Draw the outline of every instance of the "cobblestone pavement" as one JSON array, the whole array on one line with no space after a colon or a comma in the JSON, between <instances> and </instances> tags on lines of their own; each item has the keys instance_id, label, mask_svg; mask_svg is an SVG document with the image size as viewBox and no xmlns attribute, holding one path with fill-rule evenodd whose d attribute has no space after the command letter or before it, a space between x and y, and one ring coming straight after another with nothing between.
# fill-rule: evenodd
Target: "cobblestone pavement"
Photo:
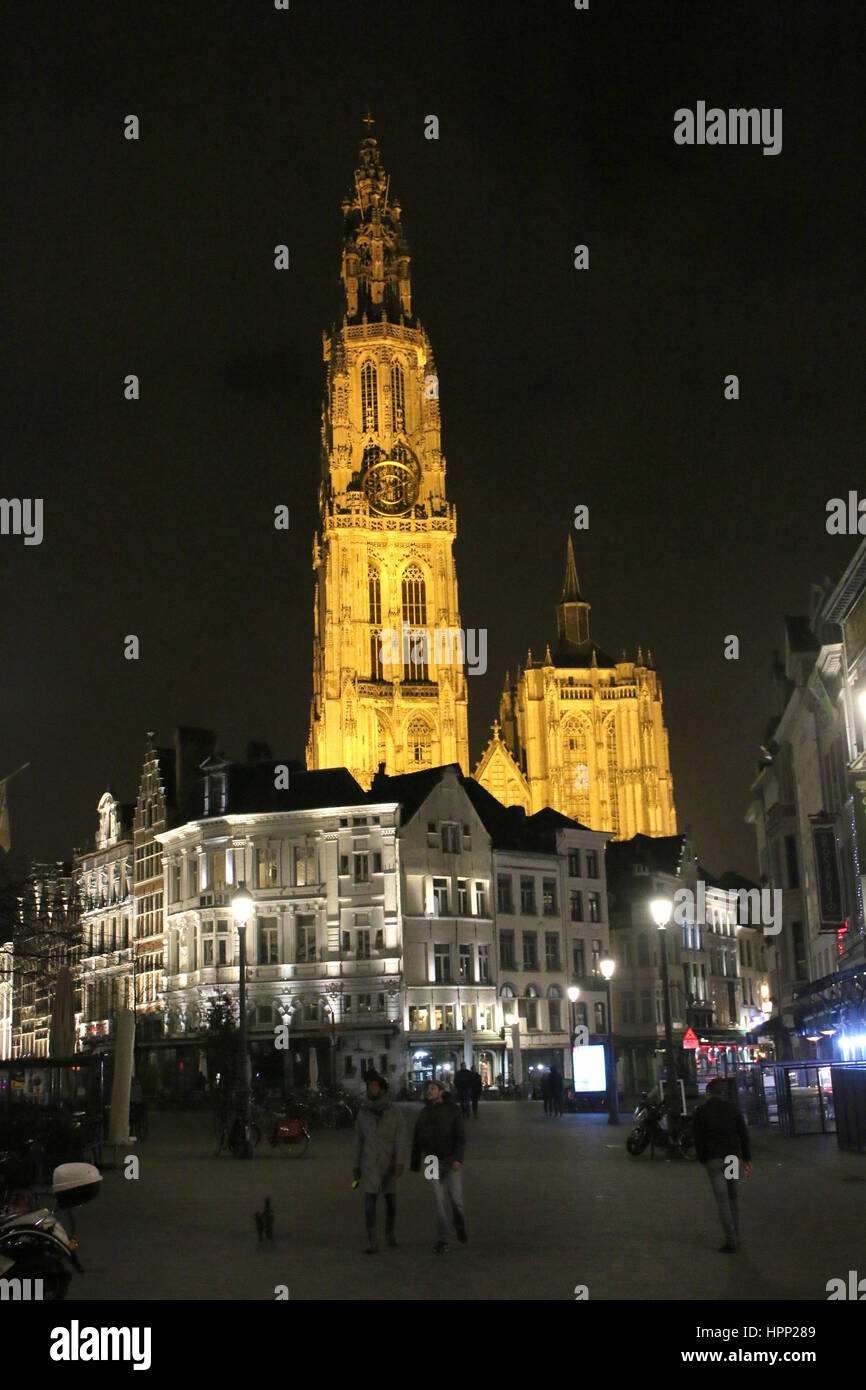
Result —
<instances>
[{"instance_id":1,"label":"cobblestone pavement","mask_svg":"<svg viewBox=\"0 0 866 1390\"><path fill-rule=\"evenodd\" d=\"M369 1257L364 1252L363 1197L351 1189L352 1131L316 1132L308 1154L297 1161L263 1143L252 1162L213 1157L211 1116L197 1113L154 1113L149 1140L140 1147L141 1177L127 1181L119 1169L106 1173L100 1198L78 1214L79 1249L87 1273L76 1280L69 1296L84 1299L273 1299L276 1285L287 1285L291 1299L573 1299L576 1285L587 1285L590 1299L826 1299L826 1281L857 1269L866 1276L866 1158L839 1153L834 1137L784 1138L754 1130L754 1175L741 1189L744 1248L735 1258L717 1253L721 1238L709 1185L700 1165L628 1157L624 1145L629 1126L609 1127L602 1115L545 1119L539 1103L487 1103L469 1124L464 1180L470 1244L435 1256L432 1197L422 1176L407 1172L399 1183L398 1248ZM277 1219L273 1245L258 1246L252 1214L270 1194ZM404 1106L407 1124L412 1125L418 1107Z\"/></svg>"}]
</instances>

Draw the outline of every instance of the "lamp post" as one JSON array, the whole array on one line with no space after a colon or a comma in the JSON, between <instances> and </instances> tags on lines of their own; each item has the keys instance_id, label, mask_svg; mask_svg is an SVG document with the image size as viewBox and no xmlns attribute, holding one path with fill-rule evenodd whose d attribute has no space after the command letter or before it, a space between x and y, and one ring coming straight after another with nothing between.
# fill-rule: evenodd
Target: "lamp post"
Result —
<instances>
[{"instance_id":1,"label":"lamp post","mask_svg":"<svg viewBox=\"0 0 866 1390\"><path fill-rule=\"evenodd\" d=\"M613 1032L611 989L611 980L615 970L615 963L612 958L606 957L599 962L599 967L606 983L607 995L608 1043L608 1125L614 1125L619 1123L618 1107L618 1090Z\"/></svg>"},{"instance_id":2,"label":"lamp post","mask_svg":"<svg viewBox=\"0 0 866 1390\"><path fill-rule=\"evenodd\" d=\"M666 949L666 928L672 914L672 901L666 898L655 898L650 905L651 914L660 934L659 939L662 980L665 1038L665 1062L666 1080L673 1085L676 1079L676 1073L669 988L668 967Z\"/></svg>"},{"instance_id":3,"label":"lamp post","mask_svg":"<svg viewBox=\"0 0 866 1390\"><path fill-rule=\"evenodd\" d=\"M250 1138L251 1078L250 1060L248 1050L246 1001L246 929L254 906L252 897L241 884L231 899L232 912L238 929L239 963L239 1047L241 1070L240 1097L240 1108L243 1127L243 1139L241 1156L246 1158L251 1156Z\"/></svg>"},{"instance_id":4,"label":"lamp post","mask_svg":"<svg viewBox=\"0 0 866 1390\"><path fill-rule=\"evenodd\" d=\"M570 986L567 991L570 1009L570 1029L571 1047L574 1048L576 1035L576 1005L580 995L580 989L575 986Z\"/></svg>"}]
</instances>

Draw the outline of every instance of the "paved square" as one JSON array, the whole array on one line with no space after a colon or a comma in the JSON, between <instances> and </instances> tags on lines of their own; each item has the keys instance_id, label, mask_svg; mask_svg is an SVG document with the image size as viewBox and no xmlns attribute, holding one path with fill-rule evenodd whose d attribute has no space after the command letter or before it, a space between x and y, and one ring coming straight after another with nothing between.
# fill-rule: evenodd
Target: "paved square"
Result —
<instances>
[{"instance_id":1,"label":"paved square","mask_svg":"<svg viewBox=\"0 0 866 1390\"><path fill-rule=\"evenodd\" d=\"M76 1279L69 1296L87 1299L273 1299L275 1285L287 1285L292 1299L573 1299L575 1285L586 1284L591 1299L826 1299L826 1281L856 1269L866 1276L866 1158L839 1153L834 1137L786 1138L754 1129L754 1175L740 1190L744 1248L735 1258L717 1253L721 1235L708 1182L699 1164L630 1158L625 1151L628 1123L611 1129L602 1115L545 1119L540 1103L482 1103L478 1120L469 1119L464 1183L470 1244L435 1256L432 1199L422 1176L407 1172L398 1184L398 1249L366 1256L362 1194L351 1189L352 1131L315 1131L308 1154L297 1161L263 1143L251 1163L213 1157L210 1114L157 1112L151 1116L151 1138L140 1147L141 1177L134 1182L108 1171L98 1201L78 1214L79 1249L87 1274ZM270 1194L277 1219L274 1245L258 1246L252 1214ZM419 1107L401 1106L410 1127Z\"/></svg>"}]
</instances>

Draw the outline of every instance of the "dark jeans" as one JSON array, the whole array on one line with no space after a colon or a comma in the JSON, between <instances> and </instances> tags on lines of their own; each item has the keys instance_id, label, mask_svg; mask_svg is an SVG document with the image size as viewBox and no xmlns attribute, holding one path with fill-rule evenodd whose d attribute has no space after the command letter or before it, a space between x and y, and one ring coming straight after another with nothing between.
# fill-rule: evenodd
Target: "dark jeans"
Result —
<instances>
[{"instance_id":1,"label":"dark jeans","mask_svg":"<svg viewBox=\"0 0 866 1390\"><path fill-rule=\"evenodd\" d=\"M471 1098L471 1102L473 1115L477 1118L479 1098L478 1094L473 1094Z\"/></svg>"},{"instance_id":2,"label":"dark jeans","mask_svg":"<svg viewBox=\"0 0 866 1390\"><path fill-rule=\"evenodd\" d=\"M727 1243L735 1245L739 1244L738 1180L725 1178L726 1158L709 1158L705 1165L706 1170L716 1201L723 1230Z\"/></svg>"},{"instance_id":3,"label":"dark jeans","mask_svg":"<svg viewBox=\"0 0 866 1390\"><path fill-rule=\"evenodd\" d=\"M384 1193L384 1197L386 1208L386 1236L394 1233L396 1221L396 1193ZM373 1231L376 1226L377 1193L365 1193L365 1218L367 1229Z\"/></svg>"},{"instance_id":4,"label":"dark jeans","mask_svg":"<svg viewBox=\"0 0 866 1390\"><path fill-rule=\"evenodd\" d=\"M563 1112L563 1094L561 1093L554 1093L551 1097L551 1113L556 1116L562 1116Z\"/></svg>"}]
</instances>

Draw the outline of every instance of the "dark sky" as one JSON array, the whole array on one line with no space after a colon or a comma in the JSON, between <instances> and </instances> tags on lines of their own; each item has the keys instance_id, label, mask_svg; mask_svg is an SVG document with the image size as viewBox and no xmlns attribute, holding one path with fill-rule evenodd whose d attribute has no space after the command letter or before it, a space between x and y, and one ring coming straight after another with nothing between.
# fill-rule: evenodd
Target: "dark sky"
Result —
<instances>
[{"instance_id":1,"label":"dark sky","mask_svg":"<svg viewBox=\"0 0 866 1390\"><path fill-rule=\"evenodd\" d=\"M322 331L337 313L342 194L350 188L368 100L412 251L415 304L436 349L449 491L459 510L458 569L463 626L489 629L488 675L469 680L473 769L496 711L503 672L550 639L575 505L590 506L590 531L574 538L596 639L612 653L651 646L663 683L678 813L710 867L754 871L752 832L742 821L756 750L774 706L768 669L785 613L804 609L811 580L844 567L858 542L825 534L826 499L865 484L863 367L864 54L859 1L629 3L594 0L585 14L567 0L514 3L294 0L287 15L265 0L18 4L6 8L2 85L4 497L44 497L46 535L40 548L0 536L0 773L33 762L11 790L14 845L41 858L67 856L94 833L96 801L107 783L132 800L148 727L166 742L178 721L217 728L222 749L240 754L251 736L302 758L309 712ZM696 105L783 107L783 151L675 146L672 113ZM142 400L123 401L125 373L140 374ZM273 245L290 245L291 271L274 272ZM291 532L273 530L273 506L291 506ZM572 247L590 245L590 272L574 271ZM741 401L722 399L726 373L740 375ZM123 140L124 115L140 116L141 141ZM126 633L140 635L141 660L123 660ZM741 660L723 660L725 634L739 634ZM440 117L440 141L424 140L424 116Z\"/></svg>"}]
</instances>

